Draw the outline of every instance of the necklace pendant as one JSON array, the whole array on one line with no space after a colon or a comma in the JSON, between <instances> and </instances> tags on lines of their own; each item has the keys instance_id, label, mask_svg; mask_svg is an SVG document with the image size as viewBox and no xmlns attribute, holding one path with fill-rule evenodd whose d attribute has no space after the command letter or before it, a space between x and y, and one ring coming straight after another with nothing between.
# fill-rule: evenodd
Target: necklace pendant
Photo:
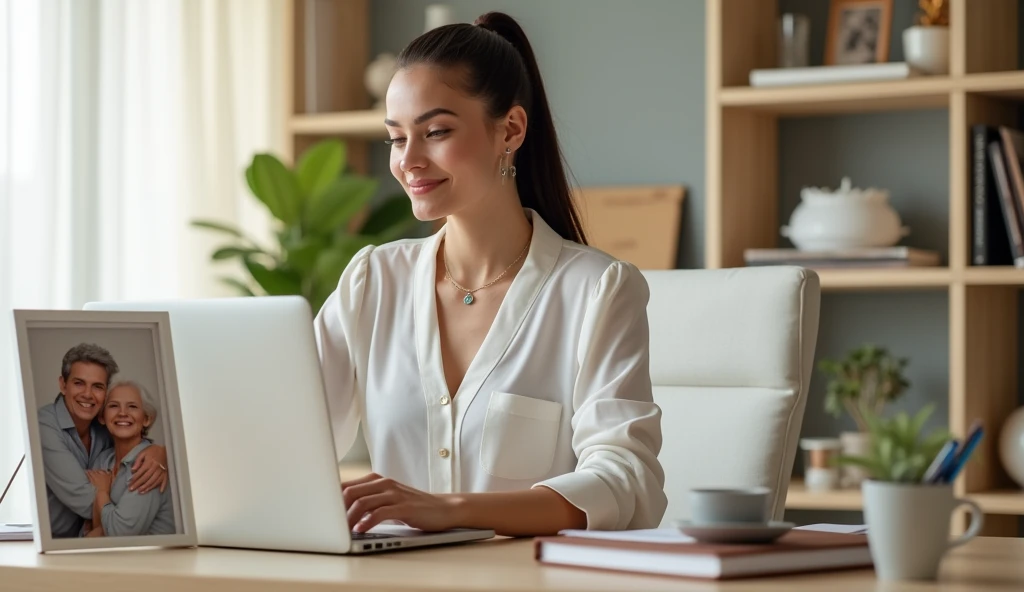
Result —
<instances>
[{"instance_id":1,"label":"necklace pendant","mask_svg":"<svg viewBox=\"0 0 1024 592\"><path fill-rule=\"evenodd\" d=\"M469 305L471 305L474 301L475 300L474 296L470 293L466 293L466 294L463 300L464 304Z\"/></svg>"}]
</instances>

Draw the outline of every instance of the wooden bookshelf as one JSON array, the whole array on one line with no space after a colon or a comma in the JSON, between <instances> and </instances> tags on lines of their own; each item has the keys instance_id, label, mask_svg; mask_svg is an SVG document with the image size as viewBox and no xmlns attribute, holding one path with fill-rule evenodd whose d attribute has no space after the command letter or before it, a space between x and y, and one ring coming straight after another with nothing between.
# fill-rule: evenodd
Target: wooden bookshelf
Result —
<instances>
[{"instance_id":1,"label":"wooden bookshelf","mask_svg":"<svg viewBox=\"0 0 1024 592\"><path fill-rule=\"evenodd\" d=\"M846 488L822 492L808 491L801 480L795 479L790 485L786 501L786 508L797 510L816 510L861 511L863 507L861 490L854 488ZM1003 489L984 492L974 492L966 494L967 498L979 504L984 512L999 515L1024 516L1024 489Z\"/></svg>"},{"instance_id":2,"label":"wooden bookshelf","mask_svg":"<svg viewBox=\"0 0 1024 592\"><path fill-rule=\"evenodd\" d=\"M1024 283L1024 271L1008 267L971 267L971 126L977 124L1022 126L1017 112L1024 101L1024 71L1018 70L1019 0L950 0L951 41L949 75L893 81L783 87L749 87L750 70L774 66L778 2L774 0L706 0L706 122L705 265L710 268L741 267L745 248L777 247L779 227L779 120L797 116L942 109L948 113L949 198L936 207L948 208L948 256L944 268L832 269L819 271L824 290L942 290L948 292L949 357L948 428L961 438L975 418L983 419L990 435L983 440L977 457L954 484L956 495L977 498L987 513L986 534L1016 533L1017 516L1024 515L1024 497L999 464L998 433L1003 421L1018 406L1018 294ZM788 493L787 506L804 509L859 509L859 493L843 491L825 495L809 494L796 480ZM821 405L821 393L812 393L808 405Z\"/></svg>"},{"instance_id":3,"label":"wooden bookshelf","mask_svg":"<svg viewBox=\"0 0 1024 592\"><path fill-rule=\"evenodd\" d=\"M306 148L325 138L340 138L346 142L349 169L364 174L369 170L369 141L384 137L383 113L371 109L371 99L364 83L364 74L370 58L369 0L337 0L311 3L304 0L286 0L285 17L281 25L284 31L284 47L288 54L283 63L282 79L284 83L283 157L294 162ZM311 15L307 10L317 11Z\"/></svg>"},{"instance_id":4,"label":"wooden bookshelf","mask_svg":"<svg viewBox=\"0 0 1024 592\"><path fill-rule=\"evenodd\" d=\"M933 289L948 288L954 280L950 269L943 267L921 267L923 268L893 269L822 269L816 270L820 278L822 290L858 290Z\"/></svg>"},{"instance_id":5,"label":"wooden bookshelf","mask_svg":"<svg viewBox=\"0 0 1024 592\"><path fill-rule=\"evenodd\" d=\"M357 110L342 112L307 114L296 114L291 117L291 130L292 134L317 135L328 135L341 136L349 138L372 139L384 138L388 135L384 123L385 115L384 111L370 110Z\"/></svg>"},{"instance_id":6,"label":"wooden bookshelf","mask_svg":"<svg viewBox=\"0 0 1024 592\"><path fill-rule=\"evenodd\" d=\"M945 77L935 78L930 77L895 81L782 87L733 87L721 89L717 97L722 107L743 108L760 112L791 116L800 115L813 115L946 107L949 103L952 86L951 80Z\"/></svg>"}]
</instances>

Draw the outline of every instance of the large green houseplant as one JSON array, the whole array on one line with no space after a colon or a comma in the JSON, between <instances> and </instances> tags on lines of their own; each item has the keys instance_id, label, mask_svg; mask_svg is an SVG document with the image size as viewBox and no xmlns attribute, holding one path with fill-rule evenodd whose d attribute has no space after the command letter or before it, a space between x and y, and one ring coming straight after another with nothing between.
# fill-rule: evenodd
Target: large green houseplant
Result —
<instances>
[{"instance_id":1,"label":"large green houseplant","mask_svg":"<svg viewBox=\"0 0 1024 592\"><path fill-rule=\"evenodd\" d=\"M251 277L244 281L231 277L219 278L245 295L302 295L316 314L337 284L341 274L353 256L362 248L371 244L380 244L411 235L418 223L404 194L390 196L371 206L370 202L379 187L376 180L346 171L346 149L342 141L324 140L304 152L292 170L272 154L256 154L244 173L251 192L269 211L273 218L277 243L272 248L261 245L238 229L212 220L193 220L193 226L218 232L229 238L230 242L219 247L210 255L214 261L238 259Z\"/></svg>"}]
</instances>

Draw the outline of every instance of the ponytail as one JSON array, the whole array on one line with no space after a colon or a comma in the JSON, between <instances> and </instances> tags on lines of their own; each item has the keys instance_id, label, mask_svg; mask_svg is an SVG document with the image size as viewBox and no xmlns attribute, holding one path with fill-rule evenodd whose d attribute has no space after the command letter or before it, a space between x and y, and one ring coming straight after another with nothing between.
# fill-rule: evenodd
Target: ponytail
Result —
<instances>
[{"instance_id":1,"label":"ponytail","mask_svg":"<svg viewBox=\"0 0 1024 592\"><path fill-rule=\"evenodd\" d=\"M421 62L446 67L462 66L467 68L466 90L471 96L480 97L487 103L489 116L500 117L515 105L521 105L527 114L527 129L524 141L516 156L516 185L522 205L537 211L547 224L563 238L582 244L587 244L580 216L576 207L538 64L524 31L511 16L499 12L489 12L479 17L473 25L463 23L442 26L431 30L411 42L398 56L398 64L402 69Z\"/></svg>"}]
</instances>

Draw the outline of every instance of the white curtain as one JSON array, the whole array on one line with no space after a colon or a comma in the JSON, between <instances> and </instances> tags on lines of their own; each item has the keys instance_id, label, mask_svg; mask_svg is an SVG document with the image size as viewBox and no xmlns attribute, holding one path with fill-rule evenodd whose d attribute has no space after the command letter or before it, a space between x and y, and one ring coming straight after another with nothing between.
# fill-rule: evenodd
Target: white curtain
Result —
<instances>
[{"instance_id":1,"label":"white curtain","mask_svg":"<svg viewBox=\"0 0 1024 592\"><path fill-rule=\"evenodd\" d=\"M256 236L268 236L268 219L247 190L242 171L255 152L280 150L283 137L279 74L281 57L283 0L0 0L0 491L21 458L25 444L11 310L17 308L79 308L89 300L221 296L229 293L215 278L235 268L218 269L206 262L215 238L189 227L189 220L202 216L241 225ZM25 465L0 509L0 522L31 521Z\"/></svg>"}]
</instances>

